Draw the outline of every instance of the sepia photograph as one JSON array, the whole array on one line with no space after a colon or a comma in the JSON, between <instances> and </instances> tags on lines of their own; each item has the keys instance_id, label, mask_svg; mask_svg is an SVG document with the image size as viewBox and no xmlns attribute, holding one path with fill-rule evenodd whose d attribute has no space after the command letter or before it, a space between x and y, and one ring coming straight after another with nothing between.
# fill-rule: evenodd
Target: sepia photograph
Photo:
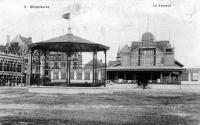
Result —
<instances>
[{"instance_id":1,"label":"sepia photograph","mask_svg":"<svg viewBox=\"0 0 200 125\"><path fill-rule=\"evenodd\" d=\"M1 0L0 3L0 108L0 125L200 125L200 0L83 0Z\"/></svg>"}]
</instances>

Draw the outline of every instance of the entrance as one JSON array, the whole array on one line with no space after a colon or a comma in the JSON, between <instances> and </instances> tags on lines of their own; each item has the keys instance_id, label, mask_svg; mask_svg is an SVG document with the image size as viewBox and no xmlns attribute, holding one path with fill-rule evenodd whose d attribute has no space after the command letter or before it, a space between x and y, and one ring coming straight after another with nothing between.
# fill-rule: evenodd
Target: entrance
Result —
<instances>
[{"instance_id":1,"label":"entrance","mask_svg":"<svg viewBox=\"0 0 200 125\"><path fill-rule=\"evenodd\" d=\"M151 75L150 72L140 72L136 73L137 78L136 78L140 84L140 82L143 83L147 83L149 79L150 80L151 79L150 76Z\"/></svg>"}]
</instances>

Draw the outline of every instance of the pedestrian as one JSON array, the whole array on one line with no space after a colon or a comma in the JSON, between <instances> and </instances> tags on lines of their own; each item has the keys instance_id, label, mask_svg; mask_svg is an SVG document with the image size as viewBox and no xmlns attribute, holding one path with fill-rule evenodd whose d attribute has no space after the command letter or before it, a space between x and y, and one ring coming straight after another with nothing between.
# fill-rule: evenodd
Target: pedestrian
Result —
<instances>
[{"instance_id":1,"label":"pedestrian","mask_svg":"<svg viewBox=\"0 0 200 125\"><path fill-rule=\"evenodd\" d=\"M145 88L145 82L144 81L142 82L143 88L144 90Z\"/></svg>"}]
</instances>

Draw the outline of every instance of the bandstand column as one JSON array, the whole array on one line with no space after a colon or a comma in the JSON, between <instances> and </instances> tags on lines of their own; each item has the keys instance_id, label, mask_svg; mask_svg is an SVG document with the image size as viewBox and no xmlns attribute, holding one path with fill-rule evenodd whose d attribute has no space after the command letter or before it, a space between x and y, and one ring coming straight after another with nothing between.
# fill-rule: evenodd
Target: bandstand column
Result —
<instances>
[{"instance_id":1,"label":"bandstand column","mask_svg":"<svg viewBox=\"0 0 200 125\"><path fill-rule=\"evenodd\" d=\"M44 74L43 83L44 85L46 81L45 77L46 67L46 51L44 51Z\"/></svg>"},{"instance_id":2,"label":"bandstand column","mask_svg":"<svg viewBox=\"0 0 200 125\"><path fill-rule=\"evenodd\" d=\"M95 52L95 86L97 83L97 79L98 75L97 70L97 52Z\"/></svg>"},{"instance_id":3,"label":"bandstand column","mask_svg":"<svg viewBox=\"0 0 200 125\"><path fill-rule=\"evenodd\" d=\"M70 77L71 73L70 75L71 65L71 53L69 56L69 80L68 78L69 82L68 85L72 84L71 83L71 78Z\"/></svg>"},{"instance_id":4,"label":"bandstand column","mask_svg":"<svg viewBox=\"0 0 200 125\"><path fill-rule=\"evenodd\" d=\"M67 51L66 55L67 57L67 61L66 74L67 74L66 81L67 85L69 85L69 67L70 69L69 62L69 53Z\"/></svg>"},{"instance_id":5,"label":"bandstand column","mask_svg":"<svg viewBox=\"0 0 200 125\"><path fill-rule=\"evenodd\" d=\"M32 82L32 58L33 50L31 50L31 54L30 57L31 55L30 60L30 77L29 81L31 81L29 83L31 86Z\"/></svg>"},{"instance_id":6,"label":"bandstand column","mask_svg":"<svg viewBox=\"0 0 200 125\"><path fill-rule=\"evenodd\" d=\"M21 83L20 83L22 86L23 82L23 78L24 74L23 76L24 68L24 62L23 55L21 54L19 54L19 58L20 56L22 60L21 61ZM12 60L11 62L11 72L12 70Z\"/></svg>"},{"instance_id":7,"label":"bandstand column","mask_svg":"<svg viewBox=\"0 0 200 125\"><path fill-rule=\"evenodd\" d=\"M38 59L39 71L38 70L39 74L39 82L38 80L40 86L40 50L38 50L39 55L37 56L39 56Z\"/></svg>"},{"instance_id":8,"label":"bandstand column","mask_svg":"<svg viewBox=\"0 0 200 125\"><path fill-rule=\"evenodd\" d=\"M105 81L104 86L106 86L107 76L107 71L106 70L107 64L106 55L107 57L106 53L107 55L106 51L104 51L105 59L105 68L104 66L105 70L104 68L105 73L104 71L104 77Z\"/></svg>"},{"instance_id":9,"label":"bandstand column","mask_svg":"<svg viewBox=\"0 0 200 125\"><path fill-rule=\"evenodd\" d=\"M95 79L94 81L95 78L94 67L95 60L94 62L95 58L95 52L93 52L93 76L92 74L93 78L92 76L93 80L93 85L94 83Z\"/></svg>"}]
</instances>

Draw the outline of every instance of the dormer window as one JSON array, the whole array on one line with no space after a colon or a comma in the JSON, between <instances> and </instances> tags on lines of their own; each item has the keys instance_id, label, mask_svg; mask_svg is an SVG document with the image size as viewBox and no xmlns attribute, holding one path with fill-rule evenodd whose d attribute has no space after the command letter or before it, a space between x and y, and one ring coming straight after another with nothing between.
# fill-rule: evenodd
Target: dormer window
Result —
<instances>
[{"instance_id":1,"label":"dormer window","mask_svg":"<svg viewBox=\"0 0 200 125\"><path fill-rule=\"evenodd\" d=\"M172 52L172 48L168 48L170 49L166 49L166 52Z\"/></svg>"}]
</instances>

